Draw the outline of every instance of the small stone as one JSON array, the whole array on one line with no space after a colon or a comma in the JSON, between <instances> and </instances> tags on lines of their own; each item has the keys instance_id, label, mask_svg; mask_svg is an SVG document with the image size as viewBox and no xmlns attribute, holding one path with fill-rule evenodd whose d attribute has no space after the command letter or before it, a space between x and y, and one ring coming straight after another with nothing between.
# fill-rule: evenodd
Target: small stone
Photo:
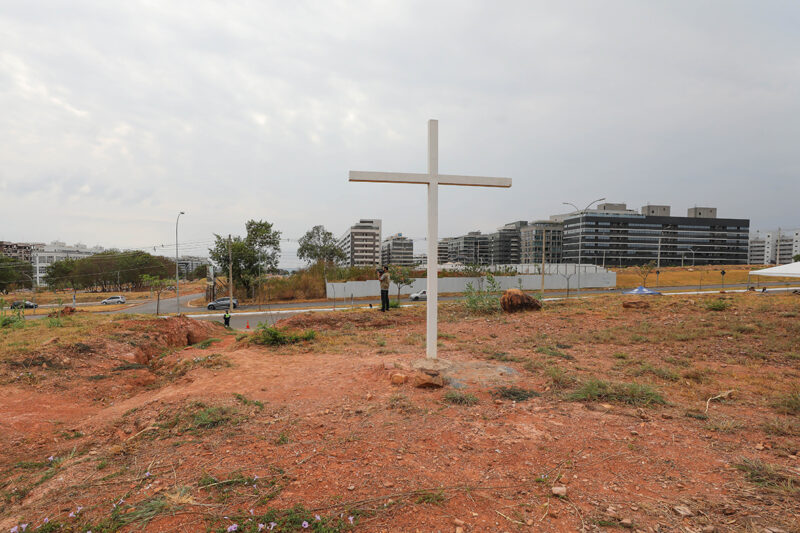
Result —
<instances>
[{"instance_id":1,"label":"small stone","mask_svg":"<svg viewBox=\"0 0 800 533\"><path fill-rule=\"evenodd\" d=\"M616 510L613 506L609 506L605 511L608 516L616 518L617 516L618 518L618 514Z\"/></svg>"},{"instance_id":2,"label":"small stone","mask_svg":"<svg viewBox=\"0 0 800 533\"><path fill-rule=\"evenodd\" d=\"M390 481L388 481L384 483L384 487L386 488L390 488L394 486L394 483Z\"/></svg>"},{"instance_id":3,"label":"small stone","mask_svg":"<svg viewBox=\"0 0 800 533\"><path fill-rule=\"evenodd\" d=\"M716 527L712 525L705 525L701 530L702 533L715 533L716 529Z\"/></svg>"},{"instance_id":4,"label":"small stone","mask_svg":"<svg viewBox=\"0 0 800 533\"><path fill-rule=\"evenodd\" d=\"M632 519L628 518L625 518L620 521L620 525L625 528L631 528L633 527L633 523Z\"/></svg>"},{"instance_id":5,"label":"small stone","mask_svg":"<svg viewBox=\"0 0 800 533\"><path fill-rule=\"evenodd\" d=\"M534 524L534 520L533 519L529 519L526 521L526 525L531 526Z\"/></svg>"},{"instance_id":6,"label":"small stone","mask_svg":"<svg viewBox=\"0 0 800 533\"><path fill-rule=\"evenodd\" d=\"M503 401L499 399L495 399L494 402L494 403L498 405L502 405Z\"/></svg>"},{"instance_id":7,"label":"small stone","mask_svg":"<svg viewBox=\"0 0 800 533\"><path fill-rule=\"evenodd\" d=\"M681 505L673 507L673 510L682 517L690 517L694 516L694 514L688 507L683 505Z\"/></svg>"},{"instance_id":8,"label":"small stone","mask_svg":"<svg viewBox=\"0 0 800 533\"><path fill-rule=\"evenodd\" d=\"M461 526L455 528L455 533L463 533L463 527L459 527Z\"/></svg>"},{"instance_id":9,"label":"small stone","mask_svg":"<svg viewBox=\"0 0 800 533\"><path fill-rule=\"evenodd\" d=\"M403 374L397 373L391 375L391 383L394 385L400 385L404 384L407 380L407 376Z\"/></svg>"},{"instance_id":10,"label":"small stone","mask_svg":"<svg viewBox=\"0 0 800 533\"><path fill-rule=\"evenodd\" d=\"M553 486L551 489L553 495L561 498L566 497L567 493L567 487L563 486Z\"/></svg>"},{"instance_id":11,"label":"small stone","mask_svg":"<svg viewBox=\"0 0 800 533\"><path fill-rule=\"evenodd\" d=\"M356 488L355 487L354 485L349 485L347 488L347 490L352 491Z\"/></svg>"},{"instance_id":12,"label":"small stone","mask_svg":"<svg viewBox=\"0 0 800 533\"><path fill-rule=\"evenodd\" d=\"M630 433L630 434L634 436L638 436L639 434L639 432L635 430L631 430Z\"/></svg>"},{"instance_id":13,"label":"small stone","mask_svg":"<svg viewBox=\"0 0 800 533\"><path fill-rule=\"evenodd\" d=\"M366 398L366 400L371 400L373 397L374 396L370 393L367 393Z\"/></svg>"},{"instance_id":14,"label":"small stone","mask_svg":"<svg viewBox=\"0 0 800 533\"><path fill-rule=\"evenodd\" d=\"M764 450L765 447L764 446L762 443L759 443L755 445L755 449L760 451Z\"/></svg>"},{"instance_id":15,"label":"small stone","mask_svg":"<svg viewBox=\"0 0 800 533\"><path fill-rule=\"evenodd\" d=\"M464 521L457 518L455 518L453 522L454 522L454 525L459 526L464 526L465 524L465 522Z\"/></svg>"},{"instance_id":16,"label":"small stone","mask_svg":"<svg viewBox=\"0 0 800 533\"><path fill-rule=\"evenodd\" d=\"M673 416L670 414L666 413L662 413L661 416L664 419L669 420L673 419Z\"/></svg>"}]
</instances>

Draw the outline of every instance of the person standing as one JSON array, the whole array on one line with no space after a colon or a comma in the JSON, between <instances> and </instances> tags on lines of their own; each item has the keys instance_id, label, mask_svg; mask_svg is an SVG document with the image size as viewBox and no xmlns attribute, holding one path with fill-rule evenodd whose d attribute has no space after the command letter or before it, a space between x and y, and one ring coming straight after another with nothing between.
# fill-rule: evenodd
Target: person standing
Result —
<instances>
[{"instance_id":1,"label":"person standing","mask_svg":"<svg viewBox=\"0 0 800 533\"><path fill-rule=\"evenodd\" d=\"M229 309L226 309L226 310L223 316L224 324L225 327L230 327L230 323L231 315Z\"/></svg>"},{"instance_id":2,"label":"person standing","mask_svg":"<svg viewBox=\"0 0 800 533\"><path fill-rule=\"evenodd\" d=\"M382 270L378 270L379 276L380 285L381 293L381 311L385 312L389 310L389 296L390 276L388 266L384 265Z\"/></svg>"}]
</instances>

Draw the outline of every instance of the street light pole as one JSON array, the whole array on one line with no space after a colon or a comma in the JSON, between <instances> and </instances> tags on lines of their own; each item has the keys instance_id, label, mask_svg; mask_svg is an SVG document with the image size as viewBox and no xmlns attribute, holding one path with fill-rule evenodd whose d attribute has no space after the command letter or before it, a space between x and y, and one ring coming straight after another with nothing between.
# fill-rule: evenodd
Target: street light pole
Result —
<instances>
[{"instance_id":1,"label":"street light pole","mask_svg":"<svg viewBox=\"0 0 800 533\"><path fill-rule=\"evenodd\" d=\"M580 297L581 281L581 271L582 249L582 221L585 211L589 209L593 204L607 199L604 197L590 202L583 210L579 210L574 204L566 202L561 202L565 205L572 206L579 214L579 241L577 282L577 296Z\"/></svg>"},{"instance_id":2,"label":"street light pole","mask_svg":"<svg viewBox=\"0 0 800 533\"><path fill-rule=\"evenodd\" d=\"M182 210L178 215L176 219L176 261L176 274L175 272L176 280L176 311L178 316L180 316L180 307L179 284L179 265L178 260L179 256L178 239L178 225L179 219L181 215L186 214Z\"/></svg>"},{"instance_id":3,"label":"street light pole","mask_svg":"<svg viewBox=\"0 0 800 533\"><path fill-rule=\"evenodd\" d=\"M692 254L692 265L694 268L695 264L695 250L691 247L689 247L689 250Z\"/></svg>"}]
</instances>

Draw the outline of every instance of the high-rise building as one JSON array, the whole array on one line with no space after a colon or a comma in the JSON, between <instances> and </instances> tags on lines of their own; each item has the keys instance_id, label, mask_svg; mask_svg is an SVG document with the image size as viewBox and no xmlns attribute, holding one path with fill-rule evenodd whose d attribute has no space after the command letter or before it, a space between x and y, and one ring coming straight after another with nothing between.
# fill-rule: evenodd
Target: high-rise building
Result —
<instances>
[{"instance_id":1,"label":"high-rise building","mask_svg":"<svg viewBox=\"0 0 800 533\"><path fill-rule=\"evenodd\" d=\"M625 204L606 204L592 209L553 216L551 220L564 222L562 262L573 263L605 264L611 266L626 266L642 264L652 261L664 265L680 265L684 259L695 264L747 264L748 258L749 219L717 218L716 208L706 207L696 207L689 209L686 217L669 216L669 206L644 206L640 213L627 209Z\"/></svg>"},{"instance_id":2,"label":"high-rise building","mask_svg":"<svg viewBox=\"0 0 800 533\"><path fill-rule=\"evenodd\" d=\"M529 224L525 221L518 221L506 224L498 229L498 231L489 235L489 264L498 265L520 264L520 230Z\"/></svg>"},{"instance_id":3,"label":"high-rise building","mask_svg":"<svg viewBox=\"0 0 800 533\"><path fill-rule=\"evenodd\" d=\"M765 232L763 233L758 231L750 237L749 246L749 264L784 264L793 262L793 257L800 254L800 229L790 230L779 230Z\"/></svg>"},{"instance_id":4,"label":"high-rise building","mask_svg":"<svg viewBox=\"0 0 800 533\"><path fill-rule=\"evenodd\" d=\"M539 220L522 227L520 231L520 263L525 264L541 264L543 248L546 263L562 263L562 246L563 224L559 222L544 220Z\"/></svg>"},{"instance_id":5,"label":"high-rise building","mask_svg":"<svg viewBox=\"0 0 800 533\"><path fill-rule=\"evenodd\" d=\"M361 219L358 223L349 228L342 236L337 243L346 256L343 264L350 266L377 266L381 259L381 219Z\"/></svg>"},{"instance_id":6,"label":"high-rise building","mask_svg":"<svg viewBox=\"0 0 800 533\"><path fill-rule=\"evenodd\" d=\"M178 260L178 268L181 275L186 276L194 271L198 267L202 265L210 265L211 263L208 258L197 256L181 256Z\"/></svg>"},{"instance_id":7,"label":"high-rise building","mask_svg":"<svg viewBox=\"0 0 800 533\"><path fill-rule=\"evenodd\" d=\"M414 266L413 241L399 233L388 237L381 243L381 265L410 266Z\"/></svg>"}]
</instances>

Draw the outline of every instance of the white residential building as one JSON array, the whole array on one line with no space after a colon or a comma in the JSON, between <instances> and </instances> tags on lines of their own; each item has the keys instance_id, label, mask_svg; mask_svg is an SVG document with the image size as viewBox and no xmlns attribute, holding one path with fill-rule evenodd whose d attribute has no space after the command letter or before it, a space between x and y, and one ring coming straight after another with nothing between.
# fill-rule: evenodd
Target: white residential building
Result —
<instances>
[{"instance_id":1,"label":"white residential building","mask_svg":"<svg viewBox=\"0 0 800 533\"><path fill-rule=\"evenodd\" d=\"M381 260L381 241L382 221L378 219L361 219L358 223L349 228L342 236L337 243L339 247L345 254L344 266L378 266Z\"/></svg>"},{"instance_id":2,"label":"white residential building","mask_svg":"<svg viewBox=\"0 0 800 533\"><path fill-rule=\"evenodd\" d=\"M749 264L782 264L791 263L794 256L800 254L800 229L788 230L783 230L779 228L778 230L765 232L758 231L750 237L749 258Z\"/></svg>"},{"instance_id":3,"label":"white residential building","mask_svg":"<svg viewBox=\"0 0 800 533\"><path fill-rule=\"evenodd\" d=\"M381 246L381 262L383 265L414 266L413 241L402 235L402 232L388 237L383 242Z\"/></svg>"},{"instance_id":4,"label":"white residential building","mask_svg":"<svg viewBox=\"0 0 800 533\"><path fill-rule=\"evenodd\" d=\"M37 286L45 285L43 280L47 266L55 262L66 259L77 259L90 256L104 251L104 248L98 246L90 248L83 244L67 245L66 243L58 241L54 241L49 244L44 244L36 245L32 248L31 255L31 263L33 264L34 276Z\"/></svg>"}]
</instances>

